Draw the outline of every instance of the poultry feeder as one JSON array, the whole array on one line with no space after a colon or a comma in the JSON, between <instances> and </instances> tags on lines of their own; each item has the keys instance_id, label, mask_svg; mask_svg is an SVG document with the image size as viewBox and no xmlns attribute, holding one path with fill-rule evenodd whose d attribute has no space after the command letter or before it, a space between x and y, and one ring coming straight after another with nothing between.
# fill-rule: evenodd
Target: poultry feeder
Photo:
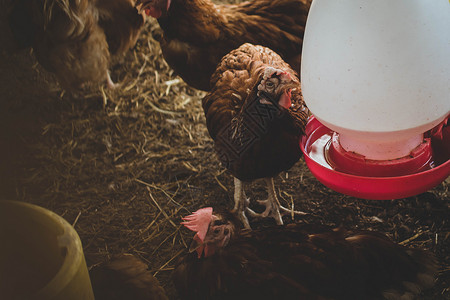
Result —
<instances>
[{"instance_id":1,"label":"poultry feeder","mask_svg":"<svg viewBox=\"0 0 450 300\"><path fill-rule=\"evenodd\" d=\"M0 293L2 299L22 299L63 300L94 299L93 293L85 260L80 240L74 228L61 217L50 211L38 206L17 201L8 201L0 200L0 237L2 244L0 251Z\"/></svg>"},{"instance_id":2,"label":"poultry feeder","mask_svg":"<svg viewBox=\"0 0 450 300\"><path fill-rule=\"evenodd\" d=\"M314 0L308 16L304 37L301 72L303 97L312 114L306 128L306 134L300 141L307 165L320 182L339 192L361 198L382 200L408 197L427 191L446 179L450 173L450 128L447 124L450 110L450 2L446 0L395 0L344 0L336 1Z\"/></svg>"}]
</instances>

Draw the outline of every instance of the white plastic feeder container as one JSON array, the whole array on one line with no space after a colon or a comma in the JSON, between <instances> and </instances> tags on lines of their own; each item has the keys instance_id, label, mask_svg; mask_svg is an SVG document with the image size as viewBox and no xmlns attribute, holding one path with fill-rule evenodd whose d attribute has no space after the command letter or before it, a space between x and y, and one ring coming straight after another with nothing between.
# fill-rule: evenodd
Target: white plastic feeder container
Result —
<instances>
[{"instance_id":1,"label":"white plastic feeder container","mask_svg":"<svg viewBox=\"0 0 450 300\"><path fill-rule=\"evenodd\" d=\"M363 155L368 159L379 160L393 159L406 156L423 141L423 133L437 125L450 113L450 4L448 0L314 0L309 13L304 39L301 72L303 94L306 102L313 115L322 123L339 134L339 140L343 149Z\"/></svg>"}]
</instances>

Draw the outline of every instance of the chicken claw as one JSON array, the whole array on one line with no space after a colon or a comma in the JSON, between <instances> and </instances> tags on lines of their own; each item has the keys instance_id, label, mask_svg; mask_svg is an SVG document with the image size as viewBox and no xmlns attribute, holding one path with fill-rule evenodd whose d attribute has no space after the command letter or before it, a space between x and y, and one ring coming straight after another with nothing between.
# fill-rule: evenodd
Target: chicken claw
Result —
<instances>
[{"instance_id":1,"label":"chicken claw","mask_svg":"<svg viewBox=\"0 0 450 300\"><path fill-rule=\"evenodd\" d=\"M113 82L110 75L109 71L108 70L106 79L107 83L107 87L110 89L114 89L118 87L120 85L118 84Z\"/></svg>"},{"instance_id":2,"label":"chicken claw","mask_svg":"<svg viewBox=\"0 0 450 300\"><path fill-rule=\"evenodd\" d=\"M264 200L258 200L256 201L267 208L261 213L257 213L249 207L249 198L247 198L245 194L244 183L236 177L234 178L235 188L234 197L235 203L232 212L235 213L246 229L251 229L247 216L247 215L253 218L274 218L277 225L283 225L282 215L306 215L306 213L299 211L295 211L281 206L275 192L273 178L264 178L267 185L268 195L268 199Z\"/></svg>"},{"instance_id":3,"label":"chicken claw","mask_svg":"<svg viewBox=\"0 0 450 300\"><path fill-rule=\"evenodd\" d=\"M281 205L276 195L274 185L273 178L264 178L267 185L268 199L264 200L258 200L256 201L267 208L261 213L257 213L249 208L247 206L246 210L251 217L256 218L265 218L270 217L274 218L277 225L283 225L282 216L285 215L306 215L307 213L286 208Z\"/></svg>"}]
</instances>

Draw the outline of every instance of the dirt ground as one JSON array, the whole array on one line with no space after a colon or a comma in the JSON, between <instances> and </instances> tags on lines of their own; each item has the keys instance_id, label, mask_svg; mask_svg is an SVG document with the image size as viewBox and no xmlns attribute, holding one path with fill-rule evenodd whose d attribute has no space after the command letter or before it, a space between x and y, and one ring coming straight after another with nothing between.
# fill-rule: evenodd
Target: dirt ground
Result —
<instances>
[{"instance_id":1,"label":"dirt ground","mask_svg":"<svg viewBox=\"0 0 450 300\"><path fill-rule=\"evenodd\" d=\"M151 271L161 282L171 299L177 299L170 277L176 258L185 252L193 233L179 225L181 217L205 206L232 208L233 199L233 183L231 175L219 164L206 129L201 103L204 93L188 87L163 60L158 43L151 36L158 31L158 25L151 19L134 49L119 63L112 68L112 78L121 85L114 91L93 87L75 93L64 92L51 75L37 65L30 50L13 53L7 35L2 35L0 65L0 198L30 202L43 206L59 214L75 227L81 238L88 266L92 267L119 253L132 253L146 261ZM429 249L437 255L440 263L440 270L435 288L426 292L421 299L450 299L450 274L449 179L430 191L410 198L390 201L372 201L353 198L330 190L315 179L301 159L292 169L276 178L276 187L282 203L308 213L306 217L299 217L295 221L377 230L408 246ZM263 182L254 182L247 194L253 199L262 199L265 193ZM255 222L254 227L268 224Z\"/></svg>"}]
</instances>

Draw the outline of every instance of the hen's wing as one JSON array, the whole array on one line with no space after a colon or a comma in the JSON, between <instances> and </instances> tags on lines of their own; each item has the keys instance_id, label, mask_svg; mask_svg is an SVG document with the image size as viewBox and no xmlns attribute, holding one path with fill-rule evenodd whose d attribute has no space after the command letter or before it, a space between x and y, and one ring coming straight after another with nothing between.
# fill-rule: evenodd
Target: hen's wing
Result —
<instances>
[{"instance_id":1,"label":"hen's wing","mask_svg":"<svg viewBox=\"0 0 450 300\"><path fill-rule=\"evenodd\" d=\"M228 13L225 9L225 14L229 19L229 24L235 26L234 30L242 32L241 36L237 37L240 43L247 42L262 45L271 49L280 55L296 72L300 72L300 62L303 39L306 21L311 3L303 0L260 0L258 1L250 1L244 2L235 6L228 6Z\"/></svg>"},{"instance_id":2,"label":"hen's wing","mask_svg":"<svg viewBox=\"0 0 450 300\"><path fill-rule=\"evenodd\" d=\"M160 41L163 54L168 63L190 86L205 90L210 90L209 80L221 58L232 50L237 48L244 43L249 43L266 46L281 55L297 73L300 69L300 60L303 36L310 3L300 0L262 0L250 1L234 5L215 5L210 1L199 1L172 1L169 14L159 19L159 23L164 31L164 38Z\"/></svg>"},{"instance_id":3,"label":"hen's wing","mask_svg":"<svg viewBox=\"0 0 450 300\"><path fill-rule=\"evenodd\" d=\"M437 267L435 259L431 253L416 249L410 249L394 243L384 235L376 232L366 231L359 231L353 232L342 229L333 229L323 226L292 224L285 227L277 227L251 232L235 243L252 244L258 251L260 257L271 261L275 270L301 283L307 288L324 296L339 299L408 299L412 299L423 290L433 285Z\"/></svg>"}]
</instances>

